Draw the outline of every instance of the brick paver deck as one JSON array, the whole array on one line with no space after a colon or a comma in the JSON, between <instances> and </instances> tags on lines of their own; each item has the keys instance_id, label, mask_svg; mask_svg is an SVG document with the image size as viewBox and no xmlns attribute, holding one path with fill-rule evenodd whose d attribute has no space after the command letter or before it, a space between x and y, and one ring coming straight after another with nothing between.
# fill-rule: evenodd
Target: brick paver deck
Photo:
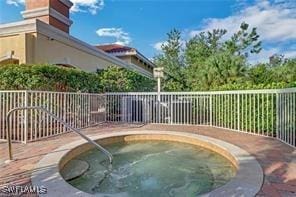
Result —
<instances>
[{"instance_id":1,"label":"brick paver deck","mask_svg":"<svg viewBox=\"0 0 296 197\"><path fill-rule=\"evenodd\" d=\"M84 130L84 133L90 136L99 133L113 132L127 130L166 130L187 132L191 132L212 137L223 140L238 146L244 149L257 158L264 172L264 183L260 191L257 196L269 196L273 197L280 196L285 196L289 197L296 196L296 149L289 146L275 139L258 136L235 132L228 130L202 126L179 126L157 125L145 125L109 124L104 124L99 126L90 128ZM13 146L14 158L17 159L9 164L2 163L7 159L7 146L5 142L0 142L0 187L7 184L27 185L31 184L30 180L30 176L35 164L44 156L60 146L82 138L73 133L68 133L48 139L27 144L14 143ZM0 196L5 194L0 192Z\"/></svg>"}]
</instances>

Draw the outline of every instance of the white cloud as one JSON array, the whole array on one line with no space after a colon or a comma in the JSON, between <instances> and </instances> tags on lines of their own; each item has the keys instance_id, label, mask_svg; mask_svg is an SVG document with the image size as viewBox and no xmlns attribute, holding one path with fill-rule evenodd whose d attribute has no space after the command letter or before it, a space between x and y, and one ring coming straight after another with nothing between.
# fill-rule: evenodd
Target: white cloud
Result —
<instances>
[{"instance_id":1,"label":"white cloud","mask_svg":"<svg viewBox=\"0 0 296 197\"><path fill-rule=\"evenodd\" d=\"M154 44L152 44L153 48L157 50L158 51L162 51L162 46L163 46L167 45L167 41L162 41L158 42ZM180 42L182 50L183 49L185 48L186 44L186 40L181 39Z\"/></svg>"},{"instance_id":2,"label":"white cloud","mask_svg":"<svg viewBox=\"0 0 296 197\"><path fill-rule=\"evenodd\" d=\"M167 44L167 42L165 41L161 41L163 42L158 42L154 44L153 43L153 48L157 50L158 51L162 51L162 46Z\"/></svg>"},{"instance_id":3,"label":"white cloud","mask_svg":"<svg viewBox=\"0 0 296 197\"><path fill-rule=\"evenodd\" d=\"M265 62L265 63L269 62L269 57L276 54L284 55L285 58L296 58L296 51L292 49L283 49L285 50L278 48L270 48L268 49L262 49L260 53L258 54L254 54L250 57L248 59L251 64L255 64L261 62Z\"/></svg>"},{"instance_id":4,"label":"white cloud","mask_svg":"<svg viewBox=\"0 0 296 197\"><path fill-rule=\"evenodd\" d=\"M112 37L116 39L115 44L126 45L130 44L131 40L129 34L123 31L122 28L101 28L96 31L97 35L103 37Z\"/></svg>"},{"instance_id":5,"label":"white cloud","mask_svg":"<svg viewBox=\"0 0 296 197\"><path fill-rule=\"evenodd\" d=\"M19 6L21 3L21 5L24 4L25 0L6 0L6 3L10 5Z\"/></svg>"},{"instance_id":6,"label":"white cloud","mask_svg":"<svg viewBox=\"0 0 296 197\"><path fill-rule=\"evenodd\" d=\"M71 9L72 12L87 12L87 11L94 15L97 14L98 10L101 10L104 6L104 0L71 0L73 4L72 8Z\"/></svg>"},{"instance_id":7,"label":"white cloud","mask_svg":"<svg viewBox=\"0 0 296 197\"><path fill-rule=\"evenodd\" d=\"M296 51L292 50L294 51L287 51L283 52L283 54L285 57L286 58L296 58Z\"/></svg>"},{"instance_id":8,"label":"white cloud","mask_svg":"<svg viewBox=\"0 0 296 197\"><path fill-rule=\"evenodd\" d=\"M94 15L95 14L97 14L98 10L101 10L104 6L104 0L72 0L70 1L74 4L73 5L71 9L72 12L89 12ZM7 4L16 6L23 5L25 2L25 0L6 0L6 2Z\"/></svg>"},{"instance_id":9,"label":"white cloud","mask_svg":"<svg viewBox=\"0 0 296 197\"><path fill-rule=\"evenodd\" d=\"M255 5L243 8L241 11L231 16L224 18L211 18L204 20L204 25L199 29L190 31L190 36L193 36L197 34L202 31L208 31L219 28L222 29L227 29L229 36L236 32L243 21L251 25L251 27L257 27L258 32L260 36L261 40L273 42L276 42L289 40L296 39L296 8L295 10L296 3L290 2L283 2L271 3L265 0L263 1L258 1Z\"/></svg>"},{"instance_id":10,"label":"white cloud","mask_svg":"<svg viewBox=\"0 0 296 197\"><path fill-rule=\"evenodd\" d=\"M280 49L278 48L271 48L269 49L262 49L259 54L254 54L248 58L249 62L252 64L260 63L262 62L267 63L269 61L269 57L270 57L275 54L283 54L281 53L280 53Z\"/></svg>"}]
</instances>

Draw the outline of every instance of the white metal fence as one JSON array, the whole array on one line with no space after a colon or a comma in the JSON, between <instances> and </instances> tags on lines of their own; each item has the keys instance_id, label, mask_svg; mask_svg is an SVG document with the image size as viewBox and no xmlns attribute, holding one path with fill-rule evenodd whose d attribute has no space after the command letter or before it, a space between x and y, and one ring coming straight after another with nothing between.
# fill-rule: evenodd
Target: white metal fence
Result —
<instances>
[{"instance_id":1,"label":"white metal fence","mask_svg":"<svg viewBox=\"0 0 296 197\"><path fill-rule=\"evenodd\" d=\"M153 123L177 125L205 125L230 129L237 131L266 136L275 137L292 146L296 146L296 88L276 90L221 91L207 92L164 92L159 95L156 93L117 93L95 94L51 92L35 91L0 91L0 139L6 139L6 123L5 118L8 111L16 107L31 106L39 106L44 107L48 110L69 123L73 128L83 128L106 121L114 122L141 123ZM23 142L33 141L63 133L68 131L65 127L42 112L32 110L15 112L10 120L12 131L12 141Z\"/></svg>"},{"instance_id":2,"label":"white metal fence","mask_svg":"<svg viewBox=\"0 0 296 197\"><path fill-rule=\"evenodd\" d=\"M105 96L98 94L70 93L36 91L0 91L0 139L6 139L6 115L8 111L16 107L33 106L40 106L45 108L56 115L63 120L69 123L73 128L84 128L105 121ZM27 110L22 111L18 111L13 114L9 121L10 127L12 130L12 140L18 142L25 142L33 141L67 132L68 132L68 129L58 122L43 112L36 110Z\"/></svg>"},{"instance_id":3,"label":"white metal fence","mask_svg":"<svg viewBox=\"0 0 296 197\"><path fill-rule=\"evenodd\" d=\"M223 128L265 136L275 137L293 146L296 146L295 132L296 134L296 88L276 90L258 90L236 91L193 92L163 92L159 95L156 93L106 93L106 121L117 121L133 123L152 123L178 125L205 125Z\"/></svg>"}]
</instances>

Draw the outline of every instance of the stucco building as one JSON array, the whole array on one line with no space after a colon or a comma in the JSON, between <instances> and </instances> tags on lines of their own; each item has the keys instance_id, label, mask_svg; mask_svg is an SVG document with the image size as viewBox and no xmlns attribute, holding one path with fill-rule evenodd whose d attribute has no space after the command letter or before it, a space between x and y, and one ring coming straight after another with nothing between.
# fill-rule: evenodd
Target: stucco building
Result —
<instances>
[{"instance_id":1,"label":"stucco building","mask_svg":"<svg viewBox=\"0 0 296 197\"><path fill-rule=\"evenodd\" d=\"M152 62L147 59L136 50L128 47L135 54L130 54L130 58L125 57L117 53L113 53L106 51L104 47L97 46L93 46L78 39L70 35L70 28L73 22L69 19L70 9L73 4L68 0L25 0L25 9L22 13L24 20L16 22L0 25L0 64L17 63L22 64L46 63L79 68L90 72L105 68L112 65L123 67L129 69L134 70L146 76L152 77L152 71L154 66Z\"/></svg>"},{"instance_id":2,"label":"stucco building","mask_svg":"<svg viewBox=\"0 0 296 197\"><path fill-rule=\"evenodd\" d=\"M155 66L150 60L140 53L137 49L126 46L124 46L117 44L109 44L107 45L96 45L97 48L104 51L109 54L114 56L126 62L135 67L138 67L144 71L142 72L147 72L146 74L154 72L153 71L153 69Z\"/></svg>"}]
</instances>

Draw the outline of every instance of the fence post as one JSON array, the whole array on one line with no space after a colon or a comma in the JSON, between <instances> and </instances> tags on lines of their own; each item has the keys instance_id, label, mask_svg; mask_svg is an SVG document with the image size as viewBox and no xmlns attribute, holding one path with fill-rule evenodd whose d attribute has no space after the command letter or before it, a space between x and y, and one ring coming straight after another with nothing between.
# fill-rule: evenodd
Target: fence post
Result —
<instances>
[{"instance_id":1,"label":"fence post","mask_svg":"<svg viewBox=\"0 0 296 197\"><path fill-rule=\"evenodd\" d=\"M107 104L108 100L108 96L105 92L104 96L104 100L105 110L105 115L104 120L105 118L104 122L107 122L108 110L108 105Z\"/></svg>"},{"instance_id":2,"label":"fence post","mask_svg":"<svg viewBox=\"0 0 296 197\"><path fill-rule=\"evenodd\" d=\"M91 117L90 119L91 115L91 98L89 93L85 94L85 96L87 100L87 113L86 111L87 115L87 119L86 122L87 128L91 123Z\"/></svg>"},{"instance_id":3,"label":"fence post","mask_svg":"<svg viewBox=\"0 0 296 197\"><path fill-rule=\"evenodd\" d=\"M213 124L213 119L212 114L213 116L213 111L212 98L212 94L210 94L210 126L214 125Z\"/></svg>"},{"instance_id":4,"label":"fence post","mask_svg":"<svg viewBox=\"0 0 296 197\"><path fill-rule=\"evenodd\" d=\"M172 126L173 122L173 95L169 95L170 97L170 123Z\"/></svg>"},{"instance_id":5,"label":"fence post","mask_svg":"<svg viewBox=\"0 0 296 197\"><path fill-rule=\"evenodd\" d=\"M237 97L237 121L238 131L240 131L240 95L238 92Z\"/></svg>"},{"instance_id":6,"label":"fence post","mask_svg":"<svg viewBox=\"0 0 296 197\"><path fill-rule=\"evenodd\" d=\"M280 111L280 102L279 93L276 93L276 138L280 138L279 134L280 130L279 132L280 123L279 119L280 113L279 115Z\"/></svg>"},{"instance_id":7,"label":"fence post","mask_svg":"<svg viewBox=\"0 0 296 197\"><path fill-rule=\"evenodd\" d=\"M24 113L24 136L25 134L24 139L24 143L26 144L28 140L28 110L25 110ZM28 107L28 92L29 91L25 90L25 96L24 103L24 107Z\"/></svg>"}]
</instances>

